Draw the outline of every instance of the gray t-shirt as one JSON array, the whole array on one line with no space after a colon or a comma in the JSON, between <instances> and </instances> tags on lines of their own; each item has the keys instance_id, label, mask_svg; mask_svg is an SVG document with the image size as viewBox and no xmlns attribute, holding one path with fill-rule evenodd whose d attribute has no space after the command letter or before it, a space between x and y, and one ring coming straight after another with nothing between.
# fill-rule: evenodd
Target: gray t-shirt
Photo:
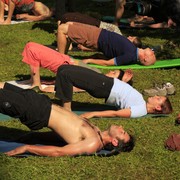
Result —
<instances>
[{"instance_id":1,"label":"gray t-shirt","mask_svg":"<svg viewBox=\"0 0 180 180\"><path fill-rule=\"evenodd\" d=\"M146 103L143 98L143 97L138 91L128 84L118 79L114 78L114 84L112 88L109 96L106 102L106 104L115 106L120 109L126 109L130 108L131 110L131 116L132 118L139 117L143 116L147 114Z\"/></svg>"}]
</instances>

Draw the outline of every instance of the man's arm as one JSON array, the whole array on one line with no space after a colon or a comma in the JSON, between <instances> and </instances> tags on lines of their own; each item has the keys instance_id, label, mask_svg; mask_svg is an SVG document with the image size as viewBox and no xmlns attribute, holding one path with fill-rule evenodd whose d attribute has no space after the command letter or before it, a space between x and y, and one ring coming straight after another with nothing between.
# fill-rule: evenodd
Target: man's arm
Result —
<instances>
[{"instance_id":1,"label":"man's arm","mask_svg":"<svg viewBox=\"0 0 180 180\"><path fill-rule=\"evenodd\" d=\"M149 24L151 25L143 24L136 24L133 22L131 22L130 25L132 27L142 28L145 27L157 29L158 28L168 28L168 24L165 22L159 23Z\"/></svg>"},{"instance_id":2,"label":"man's arm","mask_svg":"<svg viewBox=\"0 0 180 180\"><path fill-rule=\"evenodd\" d=\"M131 110L129 109L124 109L120 110L113 110L101 111L97 111L85 113L80 116L88 119L95 117L120 117L129 118L131 115Z\"/></svg>"},{"instance_id":3,"label":"man's arm","mask_svg":"<svg viewBox=\"0 0 180 180\"><path fill-rule=\"evenodd\" d=\"M115 65L114 60L114 58L109 60L99 59L86 59L82 60L84 63L89 64L95 64L99 65L110 66Z\"/></svg>"},{"instance_id":4,"label":"man's arm","mask_svg":"<svg viewBox=\"0 0 180 180\"><path fill-rule=\"evenodd\" d=\"M50 16L41 15L35 16L37 15L30 15L26 13L24 14L18 14L16 15L16 19L20 19L30 21L39 21L48 19Z\"/></svg>"},{"instance_id":5,"label":"man's arm","mask_svg":"<svg viewBox=\"0 0 180 180\"><path fill-rule=\"evenodd\" d=\"M30 145L26 145L22 146L10 151L6 152L5 154L9 156L12 156L25 153L27 152L41 156L50 156L54 157L61 156L69 156L85 154L85 153L88 154L94 153L100 149L101 148L99 144L99 142L96 137L91 137L93 138L89 138L74 144L69 144L65 146L61 147L55 146L46 146Z\"/></svg>"}]
</instances>

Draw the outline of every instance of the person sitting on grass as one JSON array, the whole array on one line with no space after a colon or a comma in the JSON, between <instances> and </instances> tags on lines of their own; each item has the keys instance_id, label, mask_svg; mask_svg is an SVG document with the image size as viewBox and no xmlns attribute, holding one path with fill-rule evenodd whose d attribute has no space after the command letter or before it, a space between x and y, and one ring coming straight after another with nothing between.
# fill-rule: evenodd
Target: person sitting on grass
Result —
<instances>
[{"instance_id":1,"label":"person sitting on grass","mask_svg":"<svg viewBox=\"0 0 180 180\"><path fill-rule=\"evenodd\" d=\"M147 103L145 101L142 95L138 91L128 84L122 81L117 78L108 77L102 74L97 73L89 69L86 69L82 67L69 65L64 65L59 68L56 76L55 91L56 91L55 96L62 101L63 107L71 111L71 104L73 95L72 88L74 86L85 90L94 97L99 98L105 98L105 103L112 106L116 106L117 110L113 110L90 112L81 115L83 117L87 118L98 117L116 117L135 118L143 116L148 113L155 114L168 114L172 112L172 107L170 102L168 98L164 96L156 96L148 98Z\"/></svg>"},{"instance_id":2,"label":"person sitting on grass","mask_svg":"<svg viewBox=\"0 0 180 180\"><path fill-rule=\"evenodd\" d=\"M104 29L99 28L85 24L78 23L74 22L70 22L68 23L62 24L58 26L57 43L58 41L58 51L65 54L67 52L69 43L68 40L72 41L78 44L81 44L86 47L97 50L103 53L109 60L101 59L86 59L82 62L108 66L115 65L119 66L121 65L134 64L139 63L146 66L154 64L156 60L156 57L154 53L150 48L142 49L143 48L138 48L131 42L125 37L122 36L116 33L108 31Z\"/></svg>"},{"instance_id":3,"label":"person sitting on grass","mask_svg":"<svg viewBox=\"0 0 180 180\"><path fill-rule=\"evenodd\" d=\"M35 21L45 20L49 18L53 15L53 12L45 5L43 3L32 0L0 0L0 24L11 24L11 21L14 11L17 11L16 18L16 19L20 20ZM5 5L8 5L8 15L6 19L4 21L4 15Z\"/></svg>"},{"instance_id":4,"label":"person sitting on grass","mask_svg":"<svg viewBox=\"0 0 180 180\"><path fill-rule=\"evenodd\" d=\"M56 146L49 146L27 145L21 146L13 150L4 153L9 156L12 156L28 152L34 154L42 156L70 156L95 153L103 149L110 145L116 154L123 151L130 151L133 149L134 145L133 137L125 131L122 126L112 125L105 131L101 132L100 129L92 124L87 120L82 118L77 115L58 106L52 103L49 97L43 94L39 94L34 91L29 89L25 90L7 83L0 83L0 113L8 115L15 118L19 118L22 123L32 130L38 130L47 127L54 131L58 136L62 138L66 141L67 145L62 147Z\"/></svg>"},{"instance_id":5,"label":"person sitting on grass","mask_svg":"<svg viewBox=\"0 0 180 180\"><path fill-rule=\"evenodd\" d=\"M76 60L71 57L67 56L69 55L62 54L54 50L40 44L32 42L28 42L25 46L25 47L22 54L23 58L23 60L22 61L30 66L30 70L31 78L30 80L26 80L21 82L23 84L31 84L31 88L38 86L41 91L50 92L54 92L54 87L50 87L42 88L41 84L40 75L40 67L46 68L56 74L59 66L63 65L64 64L68 64L82 66L96 71L101 74L101 71L95 68L93 68L87 65L80 60ZM119 76L120 73L120 79L126 82L132 83L132 80L133 74L131 70L126 70L125 72L122 70L116 70L116 72L112 72L108 73L108 75L110 74L115 77ZM82 91L74 87L74 91L72 92L80 91ZM45 84L48 82L44 82Z\"/></svg>"}]
</instances>

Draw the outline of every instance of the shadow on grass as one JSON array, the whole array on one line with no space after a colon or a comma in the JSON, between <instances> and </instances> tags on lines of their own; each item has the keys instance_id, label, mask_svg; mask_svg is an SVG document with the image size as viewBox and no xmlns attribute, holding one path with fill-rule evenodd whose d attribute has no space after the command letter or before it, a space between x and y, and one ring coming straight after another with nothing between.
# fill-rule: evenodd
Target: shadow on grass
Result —
<instances>
[{"instance_id":1,"label":"shadow on grass","mask_svg":"<svg viewBox=\"0 0 180 180\"><path fill-rule=\"evenodd\" d=\"M2 126L0 126L0 133L1 131L0 137L0 141L13 142L19 143L32 144L37 144L50 145L63 146L67 144L64 140L60 138L57 134L52 131L46 132L45 132L27 131L19 129L14 128L10 128Z\"/></svg>"},{"instance_id":2,"label":"shadow on grass","mask_svg":"<svg viewBox=\"0 0 180 180\"><path fill-rule=\"evenodd\" d=\"M44 22L38 22L36 23L32 26L32 28L33 30L37 28L41 30L43 30L50 33L54 33L54 30L58 29L57 28L53 22L45 23L46 22L42 23Z\"/></svg>"},{"instance_id":3,"label":"shadow on grass","mask_svg":"<svg viewBox=\"0 0 180 180\"><path fill-rule=\"evenodd\" d=\"M19 81L26 80L30 79L30 75L18 74L14 76L19 79L17 80ZM49 80L50 81L55 79L55 77L49 76L41 76L41 80L47 80L48 81Z\"/></svg>"}]
</instances>

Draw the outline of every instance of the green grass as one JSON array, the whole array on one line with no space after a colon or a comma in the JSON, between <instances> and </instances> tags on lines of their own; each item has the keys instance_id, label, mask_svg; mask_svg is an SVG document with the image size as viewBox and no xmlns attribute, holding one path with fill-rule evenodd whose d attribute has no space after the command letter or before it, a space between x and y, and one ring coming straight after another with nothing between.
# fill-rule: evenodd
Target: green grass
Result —
<instances>
[{"instance_id":1,"label":"green grass","mask_svg":"<svg viewBox=\"0 0 180 180\"><path fill-rule=\"evenodd\" d=\"M17 158L7 157L1 153L0 158L0 179L10 180L13 179L148 179L179 179L180 160L180 156L179 152L173 152L169 151L164 148L164 142L172 132L180 133L180 128L174 125L174 121L178 113L180 113L180 88L179 84L180 74L179 69L174 68L170 69L158 69L134 70L134 87L141 91L145 88L150 88L154 82L160 83L165 82L171 82L176 88L176 94L169 97L172 103L174 110L170 117L158 118L119 119L119 120L100 118L91 120L95 125L99 126L102 130L106 128L111 124L121 124L136 137L136 145L134 149L131 153L122 153L119 155L106 158L102 158L94 156L90 157L59 157L55 158L45 157L39 157ZM25 45L28 41L32 41L43 44L51 44L55 39L54 32L56 25L54 21L46 21L38 23L29 23L6 26L0 26L0 77L1 81L21 79L29 77L29 67L21 62L22 58L21 53ZM174 41L177 45L175 48L171 47L165 48L162 52L158 54L158 59L180 58L179 38L179 34L173 30L129 30L123 29L122 32L126 35L136 35L140 36L145 44L152 46L162 44L170 40ZM0 121L0 139L15 139L24 134L30 132L24 125L20 124L18 120L11 120L9 121ZM113 6L109 3L105 6L97 6L96 3L80 1L79 11L89 12L98 16L112 14L113 10ZM74 101L96 103L103 103L103 100L96 99L91 97L85 93L74 95ZM41 74L43 78L53 78L54 74L46 70L42 70ZM69 54L81 57L89 55L89 53L78 52ZM41 131L48 131L47 128Z\"/></svg>"}]
</instances>

